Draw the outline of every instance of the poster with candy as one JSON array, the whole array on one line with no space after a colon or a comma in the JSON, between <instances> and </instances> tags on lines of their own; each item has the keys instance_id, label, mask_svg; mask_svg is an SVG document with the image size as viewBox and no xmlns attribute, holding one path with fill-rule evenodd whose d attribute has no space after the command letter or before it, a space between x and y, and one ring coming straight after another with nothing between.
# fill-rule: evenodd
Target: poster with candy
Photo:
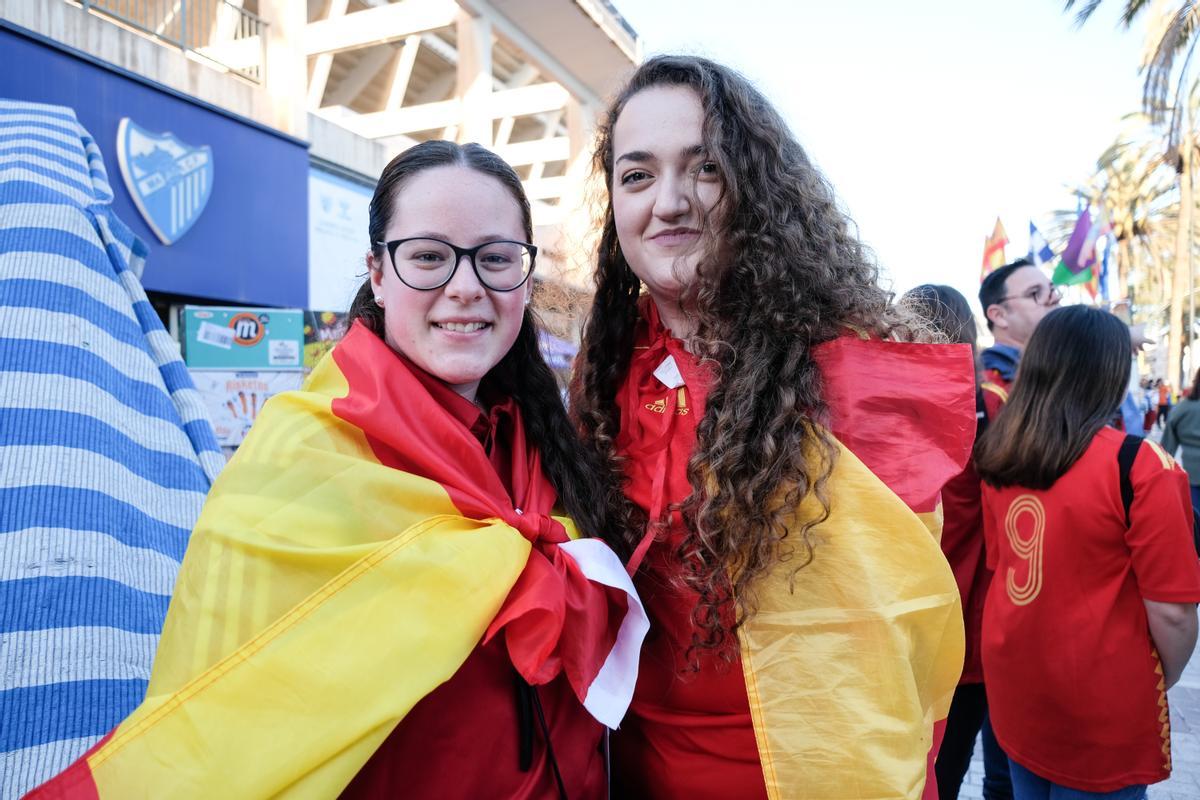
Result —
<instances>
[{"instance_id":1,"label":"poster with candy","mask_svg":"<svg viewBox=\"0 0 1200 800\"><path fill-rule=\"evenodd\" d=\"M193 370L192 376L209 410L218 442L225 448L236 448L243 440L269 398L281 392L298 389L303 379L302 372Z\"/></svg>"},{"instance_id":2,"label":"poster with candy","mask_svg":"<svg viewBox=\"0 0 1200 800\"><path fill-rule=\"evenodd\" d=\"M307 310L304 314L304 351L303 358L305 371L310 372L325 354L331 350L346 332L348 314L344 312Z\"/></svg>"}]
</instances>

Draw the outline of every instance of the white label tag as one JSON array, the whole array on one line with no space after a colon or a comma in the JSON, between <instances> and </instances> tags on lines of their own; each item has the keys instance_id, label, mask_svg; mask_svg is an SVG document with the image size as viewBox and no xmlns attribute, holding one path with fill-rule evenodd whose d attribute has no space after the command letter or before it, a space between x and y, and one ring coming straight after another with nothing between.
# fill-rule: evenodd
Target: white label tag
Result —
<instances>
[{"instance_id":1,"label":"white label tag","mask_svg":"<svg viewBox=\"0 0 1200 800\"><path fill-rule=\"evenodd\" d=\"M269 344L269 364L273 366L300 365L300 350L299 343L294 340L272 340Z\"/></svg>"},{"instance_id":2,"label":"white label tag","mask_svg":"<svg viewBox=\"0 0 1200 800\"><path fill-rule=\"evenodd\" d=\"M669 355L656 369L653 374L666 388L673 389L686 385L673 356Z\"/></svg>"},{"instance_id":3,"label":"white label tag","mask_svg":"<svg viewBox=\"0 0 1200 800\"><path fill-rule=\"evenodd\" d=\"M208 344L227 350L231 349L234 342L234 330L208 322L202 322L197 332L197 342Z\"/></svg>"}]
</instances>

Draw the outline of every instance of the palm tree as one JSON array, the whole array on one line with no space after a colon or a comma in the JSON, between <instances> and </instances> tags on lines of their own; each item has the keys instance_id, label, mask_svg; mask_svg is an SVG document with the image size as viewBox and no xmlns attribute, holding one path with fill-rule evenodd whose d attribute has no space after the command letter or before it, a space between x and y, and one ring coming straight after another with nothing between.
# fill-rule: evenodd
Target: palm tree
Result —
<instances>
[{"instance_id":1,"label":"palm tree","mask_svg":"<svg viewBox=\"0 0 1200 800\"><path fill-rule=\"evenodd\" d=\"M1163 159L1175 169L1179 195L1179 211L1177 223L1168 332L1168 373L1174 385L1182 385L1183 307L1191 280L1192 216L1194 209L1192 170L1199 142L1193 127L1196 86L1190 79L1190 65L1197 41L1197 24L1200 20L1200 7L1195 0L1177 0L1157 6L1163 11L1152 23L1152 30L1140 69L1145 75L1143 90L1143 110L1154 123L1162 128L1164 136ZM1125 0L1120 20L1127 29L1146 10L1156 5L1149 0ZM1104 0L1084 0L1077 11L1076 20L1079 25L1084 24ZM1077 0L1065 0L1064 10L1070 10L1077 5Z\"/></svg>"},{"instance_id":2,"label":"palm tree","mask_svg":"<svg viewBox=\"0 0 1200 800\"><path fill-rule=\"evenodd\" d=\"M1170 129L1178 131L1180 125L1179 115L1189 64L1197 42L1197 24L1200 20L1200 5L1194 0L1177 0L1173 3L1162 3L1163 12L1154 24L1139 70L1145 74L1143 89L1143 108L1158 124L1171 117ZM1156 5L1152 0L1125 0L1119 21L1127 30L1141 14ZM1065 0L1064 10L1069 11L1078 4L1079 8L1075 17L1077 25L1083 26L1104 0ZM1176 63L1181 55L1184 59L1176 77Z\"/></svg>"},{"instance_id":3,"label":"palm tree","mask_svg":"<svg viewBox=\"0 0 1200 800\"><path fill-rule=\"evenodd\" d=\"M1159 232L1161 227L1152 227L1174 203L1174 172L1166 166L1157 141L1147 139L1148 121L1143 114L1135 114L1126 118L1131 124L1131 136L1118 138L1098 159L1096 174L1090 186L1083 191L1105 209L1117 247L1118 296L1124 296L1131 290L1142 294L1145 287L1134 277L1146 274L1138 269L1139 244L1150 236L1152 230Z\"/></svg>"}]
</instances>

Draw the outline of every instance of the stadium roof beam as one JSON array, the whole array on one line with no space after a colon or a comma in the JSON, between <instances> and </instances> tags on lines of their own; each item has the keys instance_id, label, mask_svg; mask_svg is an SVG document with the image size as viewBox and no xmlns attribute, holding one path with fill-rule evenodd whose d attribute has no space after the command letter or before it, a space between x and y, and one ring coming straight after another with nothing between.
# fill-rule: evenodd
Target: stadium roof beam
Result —
<instances>
[{"instance_id":1,"label":"stadium roof beam","mask_svg":"<svg viewBox=\"0 0 1200 800\"><path fill-rule=\"evenodd\" d=\"M307 95L307 105L309 109L315 109L321 107L333 59L333 53L320 53L315 59L309 81ZM346 12L349 0L328 0L327 7L326 20L341 18Z\"/></svg>"},{"instance_id":2,"label":"stadium roof beam","mask_svg":"<svg viewBox=\"0 0 1200 800\"><path fill-rule=\"evenodd\" d=\"M553 137L511 144L496 148L496 152L510 164L516 166L566 160L570 158L570 142L568 137Z\"/></svg>"},{"instance_id":3,"label":"stadium roof beam","mask_svg":"<svg viewBox=\"0 0 1200 800\"><path fill-rule=\"evenodd\" d=\"M422 36L413 34L406 38L399 54L389 82L388 95L385 107L386 112L399 110L402 106L418 51L422 41Z\"/></svg>"},{"instance_id":4,"label":"stadium roof beam","mask_svg":"<svg viewBox=\"0 0 1200 800\"><path fill-rule=\"evenodd\" d=\"M636 35L606 0L344 0L347 13L337 19L313 19L303 40L315 84L317 61L332 59L319 107L311 105L317 87L310 86L310 109L358 135L382 144L385 156L419 141L435 138L482 143L522 169L535 211L535 225L554 224L582 202L588 163L587 148L601 104L640 57ZM314 12L317 4L336 0L307 0Z\"/></svg>"},{"instance_id":5,"label":"stadium roof beam","mask_svg":"<svg viewBox=\"0 0 1200 800\"><path fill-rule=\"evenodd\" d=\"M338 123L365 137L374 139L448 127L462 123L464 104L460 98L405 107L395 111L377 112L339 118ZM569 93L558 83L543 83L488 94L479 104L477 116L488 121L507 116L517 117L564 109L569 99Z\"/></svg>"},{"instance_id":6,"label":"stadium roof beam","mask_svg":"<svg viewBox=\"0 0 1200 800\"><path fill-rule=\"evenodd\" d=\"M303 47L305 54L311 56L348 50L405 39L409 36L449 26L455 23L461 7L453 0L403 0L400 2L376 7L334 18L309 23L304 34Z\"/></svg>"}]
</instances>

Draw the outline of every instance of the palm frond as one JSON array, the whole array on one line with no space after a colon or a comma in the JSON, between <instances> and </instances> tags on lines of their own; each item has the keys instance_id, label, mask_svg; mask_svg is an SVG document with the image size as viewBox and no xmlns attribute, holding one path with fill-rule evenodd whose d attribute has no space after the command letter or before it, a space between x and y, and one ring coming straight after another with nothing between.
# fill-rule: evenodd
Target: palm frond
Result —
<instances>
[{"instance_id":1,"label":"palm frond","mask_svg":"<svg viewBox=\"0 0 1200 800\"><path fill-rule=\"evenodd\" d=\"M1125 6L1121 13L1120 22L1124 28L1129 28L1136 17L1144 10L1151 5L1152 0L1126 0ZM1086 23L1104 0L1084 0L1075 16L1075 23L1078 28ZM1078 0L1064 0L1064 12L1070 11L1076 4Z\"/></svg>"},{"instance_id":2,"label":"palm frond","mask_svg":"<svg viewBox=\"0 0 1200 800\"><path fill-rule=\"evenodd\" d=\"M1120 17L1120 22L1125 28L1129 28L1138 15L1152 4L1153 0L1128 0L1125 8Z\"/></svg>"},{"instance_id":3,"label":"palm frond","mask_svg":"<svg viewBox=\"0 0 1200 800\"><path fill-rule=\"evenodd\" d=\"M1081 6L1075 17L1075 23L1077 27L1083 26L1101 4L1103 0L1086 0ZM1070 11L1076 5L1076 0L1065 0L1064 12Z\"/></svg>"},{"instance_id":4,"label":"palm frond","mask_svg":"<svg viewBox=\"0 0 1200 800\"><path fill-rule=\"evenodd\" d=\"M1156 122L1161 124L1170 118L1169 138L1177 140L1177 133L1181 123L1179 102L1187 88L1186 76L1195 48L1195 33L1198 13L1194 0L1188 0L1160 20L1161 29L1152 32L1150 40L1155 43L1146 53L1142 67L1145 77L1143 89L1143 110ZM1178 81L1171 80L1176 72L1176 63L1181 52L1183 57ZM1171 97L1173 88L1175 97Z\"/></svg>"}]
</instances>

